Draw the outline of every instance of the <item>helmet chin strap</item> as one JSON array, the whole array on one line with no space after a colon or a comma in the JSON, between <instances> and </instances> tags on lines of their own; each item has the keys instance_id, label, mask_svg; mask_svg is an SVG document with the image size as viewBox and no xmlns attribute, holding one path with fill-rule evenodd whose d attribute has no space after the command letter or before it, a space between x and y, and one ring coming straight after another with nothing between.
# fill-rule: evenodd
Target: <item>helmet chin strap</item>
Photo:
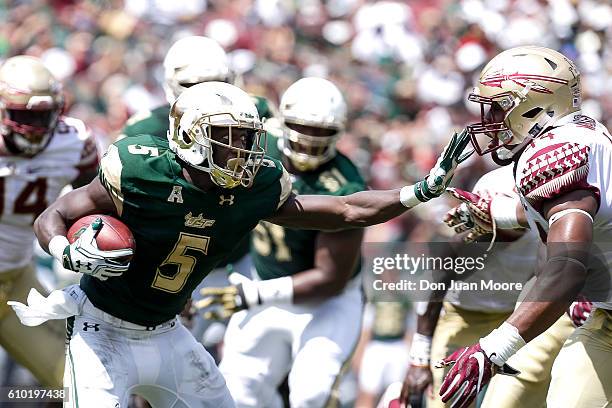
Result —
<instances>
[{"instance_id":1,"label":"helmet chin strap","mask_svg":"<svg viewBox=\"0 0 612 408\"><path fill-rule=\"evenodd\" d=\"M494 151L491 153L491 157L495 164L499 166L506 166L512 163L514 160L512 156L502 158L498 153L498 151ZM504 148L500 148L499 150L503 149Z\"/></svg>"}]
</instances>

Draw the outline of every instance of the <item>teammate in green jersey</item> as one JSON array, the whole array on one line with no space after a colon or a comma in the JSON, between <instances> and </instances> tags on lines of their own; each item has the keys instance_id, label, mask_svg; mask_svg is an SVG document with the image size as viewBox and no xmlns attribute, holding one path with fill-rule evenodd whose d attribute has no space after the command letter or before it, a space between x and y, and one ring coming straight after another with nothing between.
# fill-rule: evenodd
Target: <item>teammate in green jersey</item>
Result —
<instances>
[{"instance_id":1,"label":"teammate in green jersey","mask_svg":"<svg viewBox=\"0 0 612 408\"><path fill-rule=\"evenodd\" d=\"M84 274L80 287L72 287L62 299L61 310L76 310L70 319L65 384L70 388L72 405L103 407L126 406L130 393L140 394L154 407L228 407L234 404L223 379L210 356L176 319L186 299L197 284L262 219L289 227L331 230L362 227L386 221L421 203L442 195L457 166L467 156L461 153L469 141L466 132L454 135L437 163L425 180L396 190L360 192L345 196L297 195L292 193L289 175L280 162L264 156L262 126L251 98L237 87L222 82L208 82L195 85L184 91L171 107L169 142L149 136L122 139L111 146L102 160L99 177L86 186L68 193L51 205L35 222L35 230L41 246L70 269ZM95 221L71 245L65 236L68 226L83 216L98 213L113 214L127 224L135 236L137 249L128 265L124 262L131 250L103 251L97 248L95 235L104 225ZM231 297L247 305L274 302L277 297L293 297L293 287L266 286L270 279L239 288ZM56 306L44 314L45 318L61 316Z\"/></svg>"},{"instance_id":2,"label":"teammate in green jersey","mask_svg":"<svg viewBox=\"0 0 612 408\"><path fill-rule=\"evenodd\" d=\"M289 374L290 404L295 407L323 407L331 397L333 387L338 385L342 368L348 361L359 338L363 305L360 287L359 271L362 228L331 232L293 229L263 221L257 225L252 236L252 256L255 268L254 277L272 287L292 287L292 295L232 315L226 334L220 368L237 407L275 406L281 400L276 390L285 377ZM293 193L300 194L343 196L367 189L357 169L347 157L336 151L335 145L346 125L347 108L343 96L334 84L322 78L304 78L291 85L282 96L280 108L284 130L282 138L268 137L267 154L271 157L280 160L291 175ZM202 308L216 302L223 303L223 296L236 290L234 286L225 288L203 288L202 295L211 295L199 303ZM230 310L222 311L221 315L232 313L235 309L230 304ZM251 284L243 278L245 286Z\"/></svg>"}]
</instances>

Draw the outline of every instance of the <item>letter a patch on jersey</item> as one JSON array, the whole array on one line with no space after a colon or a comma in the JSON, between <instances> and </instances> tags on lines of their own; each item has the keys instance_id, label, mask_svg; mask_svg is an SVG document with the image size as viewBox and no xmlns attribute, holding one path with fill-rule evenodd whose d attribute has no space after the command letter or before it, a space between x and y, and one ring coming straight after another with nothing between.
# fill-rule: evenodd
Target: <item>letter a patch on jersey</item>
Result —
<instances>
[{"instance_id":1,"label":"letter a patch on jersey","mask_svg":"<svg viewBox=\"0 0 612 408\"><path fill-rule=\"evenodd\" d=\"M179 203L183 203L182 192L182 187L180 186L173 186L172 192L170 194L167 200L168 202Z\"/></svg>"}]
</instances>

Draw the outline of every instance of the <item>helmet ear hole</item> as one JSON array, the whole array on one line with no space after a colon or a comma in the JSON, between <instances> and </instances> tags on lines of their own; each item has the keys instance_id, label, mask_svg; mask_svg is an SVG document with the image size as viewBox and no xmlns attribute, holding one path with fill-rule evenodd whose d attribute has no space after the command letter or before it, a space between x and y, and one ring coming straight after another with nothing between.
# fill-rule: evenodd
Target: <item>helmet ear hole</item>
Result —
<instances>
[{"instance_id":1,"label":"helmet ear hole","mask_svg":"<svg viewBox=\"0 0 612 408\"><path fill-rule=\"evenodd\" d=\"M181 130L181 135L183 139L186 144L192 144L193 140L192 139L189 135L185 130Z\"/></svg>"},{"instance_id":2,"label":"helmet ear hole","mask_svg":"<svg viewBox=\"0 0 612 408\"><path fill-rule=\"evenodd\" d=\"M522 117L532 119L538 115L543 109L540 107L536 107L522 114Z\"/></svg>"}]
</instances>

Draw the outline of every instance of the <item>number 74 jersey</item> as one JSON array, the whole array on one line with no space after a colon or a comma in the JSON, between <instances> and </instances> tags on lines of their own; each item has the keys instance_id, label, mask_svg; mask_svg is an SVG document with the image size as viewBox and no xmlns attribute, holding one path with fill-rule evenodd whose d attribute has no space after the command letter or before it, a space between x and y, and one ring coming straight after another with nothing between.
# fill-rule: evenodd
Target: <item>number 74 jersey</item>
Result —
<instances>
[{"instance_id":1,"label":"number 74 jersey","mask_svg":"<svg viewBox=\"0 0 612 408\"><path fill-rule=\"evenodd\" d=\"M25 157L15 156L5 151L4 146L0 146L0 272L22 267L31 262L33 249L31 244L34 239L32 226L35 219L48 205L57 199L62 188L74 181L82 171L94 171L98 163L98 156L95 142L81 120L67 117L62 117L47 147L34 157Z\"/></svg>"}]
</instances>

